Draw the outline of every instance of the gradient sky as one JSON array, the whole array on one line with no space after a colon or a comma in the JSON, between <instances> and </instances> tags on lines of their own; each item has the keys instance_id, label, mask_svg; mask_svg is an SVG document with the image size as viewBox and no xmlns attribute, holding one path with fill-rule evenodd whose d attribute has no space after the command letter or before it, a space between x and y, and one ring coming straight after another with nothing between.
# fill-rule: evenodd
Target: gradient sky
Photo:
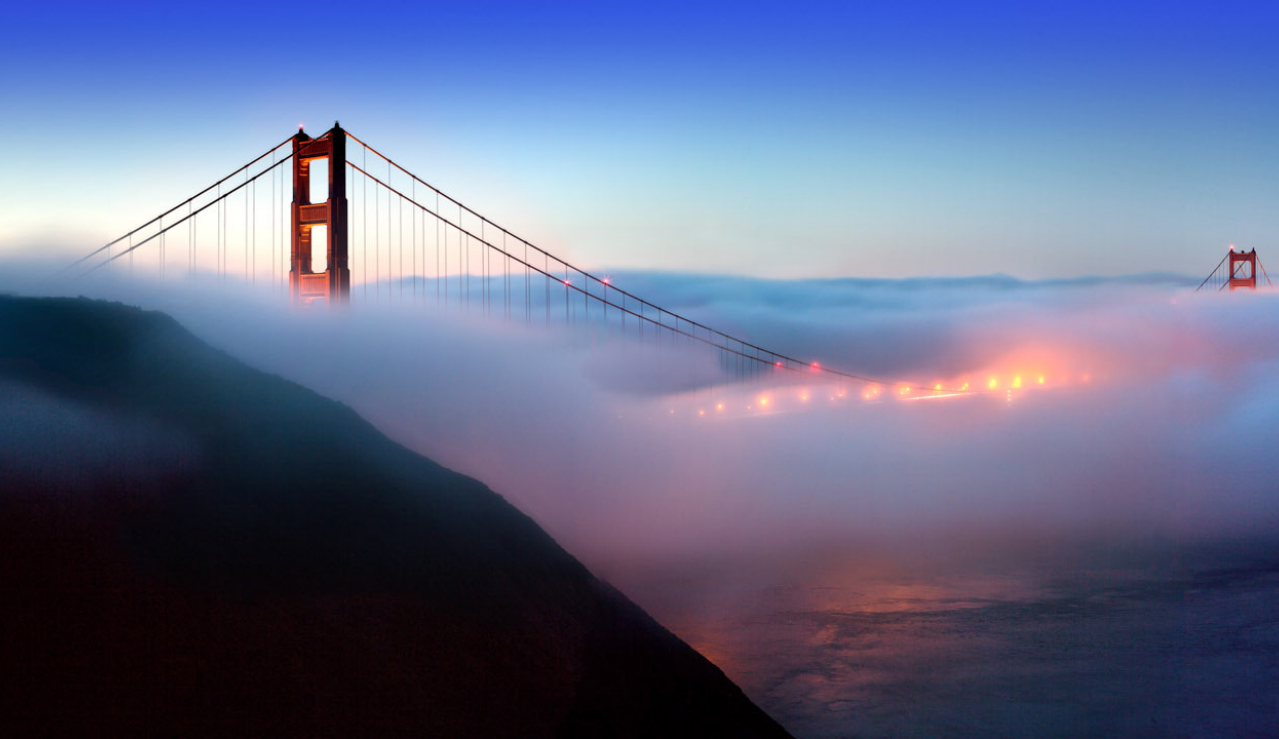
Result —
<instances>
[{"instance_id":1,"label":"gradient sky","mask_svg":"<svg viewBox=\"0 0 1279 739\"><path fill-rule=\"evenodd\" d=\"M1165 270L1200 276L1210 271L1229 242L1270 254L1279 240L1279 45L1279 6L1263 3L638 3L421 3L408 7L365 2L285 4L9 3L0 13L6 41L0 48L0 133L8 145L0 177L0 251L59 241L92 248L178 201L306 125L315 134L340 119L345 127L498 222L587 267L693 270L777 277L966 275L1002 272L1027 278Z\"/></svg>"}]
</instances>

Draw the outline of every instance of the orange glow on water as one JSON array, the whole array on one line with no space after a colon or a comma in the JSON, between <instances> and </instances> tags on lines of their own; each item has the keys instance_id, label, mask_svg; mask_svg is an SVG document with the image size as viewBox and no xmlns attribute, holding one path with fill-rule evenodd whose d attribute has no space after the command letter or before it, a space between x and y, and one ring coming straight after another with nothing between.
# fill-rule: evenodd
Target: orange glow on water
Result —
<instances>
[{"instance_id":1,"label":"orange glow on water","mask_svg":"<svg viewBox=\"0 0 1279 739\"><path fill-rule=\"evenodd\" d=\"M991 377L988 382L988 388L992 390L998 388L998 383L997 378Z\"/></svg>"}]
</instances>

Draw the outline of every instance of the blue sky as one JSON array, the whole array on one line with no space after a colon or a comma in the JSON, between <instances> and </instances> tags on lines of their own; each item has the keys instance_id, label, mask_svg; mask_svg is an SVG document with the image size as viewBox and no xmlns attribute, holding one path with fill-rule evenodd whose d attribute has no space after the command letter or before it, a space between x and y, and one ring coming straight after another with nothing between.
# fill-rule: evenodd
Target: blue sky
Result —
<instances>
[{"instance_id":1,"label":"blue sky","mask_svg":"<svg viewBox=\"0 0 1279 739\"><path fill-rule=\"evenodd\" d=\"M1029 278L1162 270L1207 274L1228 242L1267 253L1279 236L1279 46L1279 10L1263 4L1142 3L642 4L566 3L548 5L497 3L387 5L31 4L0 11L7 38L0 52L0 133L7 143L7 163L0 171L0 249L56 238L94 246L196 190L290 134L299 122L318 133L340 118L345 127L503 224L588 267L691 270L778 277L963 275L1002 272Z\"/></svg>"}]
</instances>

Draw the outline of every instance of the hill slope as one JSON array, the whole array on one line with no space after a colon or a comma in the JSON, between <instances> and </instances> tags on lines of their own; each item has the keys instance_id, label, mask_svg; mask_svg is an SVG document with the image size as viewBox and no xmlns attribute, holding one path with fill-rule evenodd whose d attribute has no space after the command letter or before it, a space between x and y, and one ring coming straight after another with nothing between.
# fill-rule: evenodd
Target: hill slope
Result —
<instances>
[{"instance_id":1,"label":"hill slope","mask_svg":"<svg viewBox=\"0 0 1279 739\"><path fill-rule=\"evenodd\" d=\"M285 380L253 370L198 341L167 316L92 300L0 298L0 515L0 648L6 705L20 707L0 717L0 733L169 735L708 736L786 736L719 671L576 561L534 523L487 488L392 443L349 409Z\"/></svg>"}]
</instances>

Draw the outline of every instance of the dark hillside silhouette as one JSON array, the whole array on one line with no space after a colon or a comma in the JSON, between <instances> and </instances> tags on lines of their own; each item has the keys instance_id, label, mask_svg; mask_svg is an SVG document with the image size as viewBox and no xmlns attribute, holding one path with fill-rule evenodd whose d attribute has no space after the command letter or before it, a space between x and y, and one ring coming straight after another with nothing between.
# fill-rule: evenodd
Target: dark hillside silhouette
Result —
<instances>
[{"instance_id":1,"label":"dark hillside silhouette","mask_svg":"<svg viewBox=\"0 0 1279 739\"><path fill-rule=\"evenodd\" d=\"M710 663L581 565L529 519L485 486L394 444L348 408L283 379L258 372L201 343L165 315L87 299L0 298L0 410L7 418L0 439L0 636L6 709L0 727L4 735L257 736L787 736Z\"/></svg>"}]
</instances>

